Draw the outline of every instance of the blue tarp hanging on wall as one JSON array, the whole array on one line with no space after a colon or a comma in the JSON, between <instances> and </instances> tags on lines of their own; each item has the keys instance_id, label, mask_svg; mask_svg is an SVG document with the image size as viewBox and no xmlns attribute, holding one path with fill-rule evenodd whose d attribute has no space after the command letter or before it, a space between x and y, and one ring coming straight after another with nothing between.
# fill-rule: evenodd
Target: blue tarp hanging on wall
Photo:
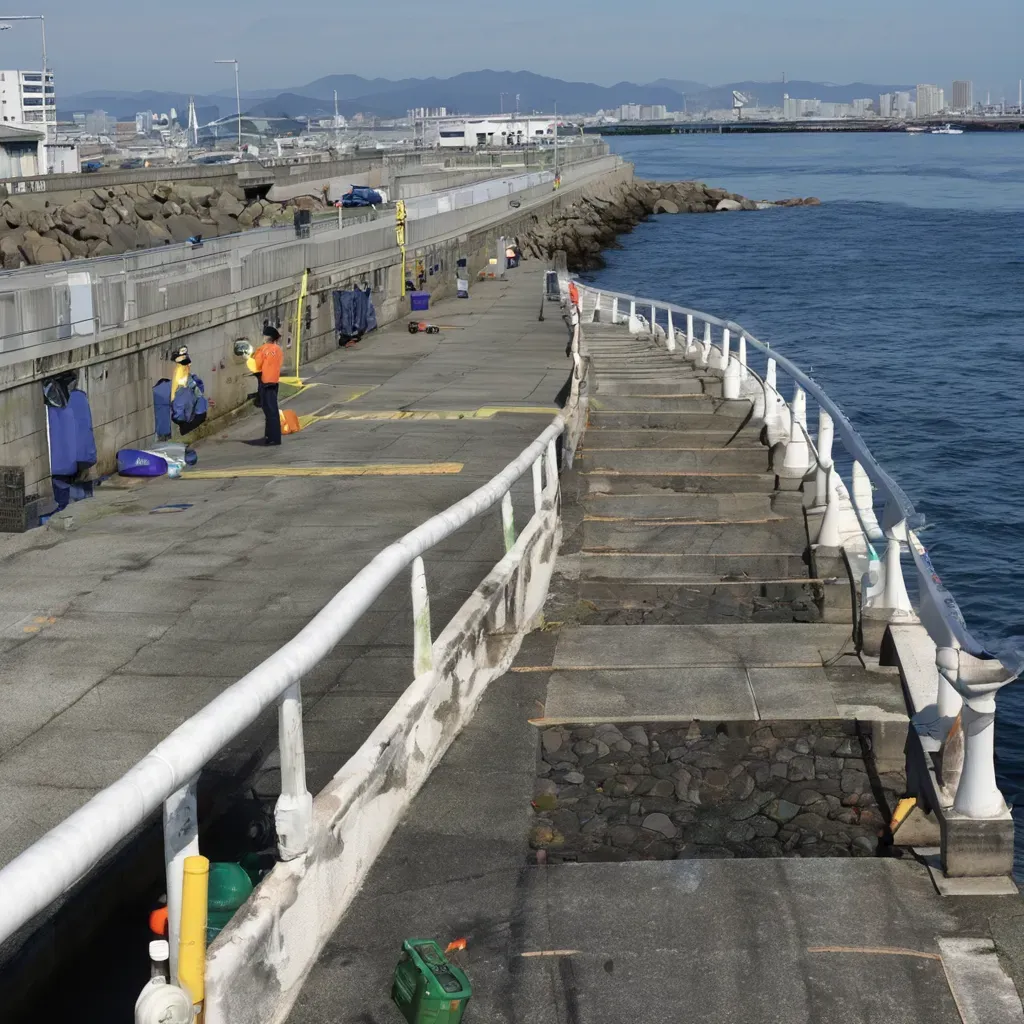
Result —
<instances>
[{"instance_id":1,"label":"blue tarp hanging on wall","mask_svg":"<svg viewBox=\"0 0 1024 1024\"><path fill-rule=\"evenodd\" d=\"M355 288L345 291L335 291L333 295L336 331L341 343L360 338L365 334L377 328L377 319L369 287L364 290Z\"/></svg>"},{"instance_id":2,"label":"blue tarp hanging on wall","mask_svg":"<svg viewBox=\"0 0 1024 1024\"><path fill-rule=\"evenodd\" d=\"M47 398L46 410L48 421L51 474L54 497L59 507L63 508L72 500L79 500L92 495L92 482L78 482L77 477L96 464L97 452L90 408L86 393L78 389L66 390L66 404L58 405L50 404L50 399L64 401L64 395L44 385L44 394Z\"/></svg>"}]
</instances>

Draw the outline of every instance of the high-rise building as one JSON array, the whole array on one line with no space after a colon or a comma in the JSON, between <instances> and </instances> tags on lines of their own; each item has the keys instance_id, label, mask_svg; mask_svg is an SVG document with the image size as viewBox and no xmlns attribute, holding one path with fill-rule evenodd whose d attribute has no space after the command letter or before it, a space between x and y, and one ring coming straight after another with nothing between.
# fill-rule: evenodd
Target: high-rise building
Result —
<instances>
[{"instance_id":1,"label":"high-rise building","mask_svg":"<svg viewBox=\"0 0 1024 1024\"><path fill-rule=\"evenodd\" d=\"M951 100L951 106L953 110L964 112L971 110L973 107L973 85L972 81L955 80L952 85Z\"/></svg>"},{"instance_id":2,"label":"high-rise building","mask_svg":"<svg viewBox=\"0 0 1024 1024\"><path fill-rule=\"evenodd\" d=\"M629 103L620 105L619 112L619 119L625 121L630 121L639 120L641 116L641 108L639 104L634 104Z\"/></svg>"},{"instance_id":3,"label":"high-rise building","mask_svg":"<svg viewBox=\"0 0 1024 1024\"><path fill-rule=\"evenodd\" d=\"M928 84L918 84L917 89L916 108L918 117L932 116L941 112L945 107L944 90L934 85Z\"/></svg>"},{"instance_id":4,"label":"high-rise building","mask_svg":"<svg viewBox=\"0 0 1024 1024\"><path fill-rule=\"evenodd\" d=\"M911 100L910 92L901 91L893 94L893 111L896 116L907 116Z\"/></svg>"},{"instance_id":5,"label":"high-rise building","mask_svg":"<svg viewBox=\"0 0 1024 1024\"><path fill-rule=\"evenodd\" d=\"M881 117L892 117L895 112L895 99L893 93L886 93L879 96L878 112Z\"/></svg>"},{"instance_id":6,"label":"high-rise building","mask_svg":"<svg viewBox=\"0 0 1024 1024\"><path fill-rule=\"evenodd\" d=\"M873 101L869 98L860 98L852 100L851 106L854 116L863 116L871 112L873 105Z\"/></svg>"},{"instance_id":7,"label":"high-rise building","mask_svg":"<svg viewBox=\"0 0 1024 1024\"><path fill-rule=\"evenodd\" d=\"M7 70L0 72L0 122L16 126L45 129L49 125L56 126L56 105L53 72L46 72L45 95L42 70L31 71Z\"/></svg>"}]
</instances>

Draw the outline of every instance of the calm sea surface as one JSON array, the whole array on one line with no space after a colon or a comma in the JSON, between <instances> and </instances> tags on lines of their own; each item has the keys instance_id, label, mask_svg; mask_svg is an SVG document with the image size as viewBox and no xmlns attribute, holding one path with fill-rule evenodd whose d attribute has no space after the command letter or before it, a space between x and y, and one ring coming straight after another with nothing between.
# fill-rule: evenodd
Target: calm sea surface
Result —
<instances>
[{"instance_id":1,"label":"calm sea surface","mask_svg":"<svg viewBox=\"0 0 1024 1024\"><path fill-rule=\"evenodd\" d=\"M903 134L649 137L612 140L613 150L635 163L638 176L661 180L696 179L758 199L818 196L822 207L702 216L661 216L639 226L589 279L612 290L659 298L733 319L788 356L826 387L930 524L925 537L937 569L960 603L970 629L983 639L1016 637L1024 648L1024 418L1024 134L911 137ZM1003 791L1018 807L1018 875L1024 868L1024 682L1003 689L997 722L998 770Z\"/></svg>"}]
</instances>

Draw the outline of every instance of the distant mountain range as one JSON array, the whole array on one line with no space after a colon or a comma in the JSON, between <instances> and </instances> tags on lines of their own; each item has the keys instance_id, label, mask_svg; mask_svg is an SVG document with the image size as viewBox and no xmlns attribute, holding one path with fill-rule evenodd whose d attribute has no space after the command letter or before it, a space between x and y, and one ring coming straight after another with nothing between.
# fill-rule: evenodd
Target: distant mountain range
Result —
<instances>
[{"instance_id":1,"label":"distant mountain range","mask_svg":"<svg viewBox=\"0 0 1024 1024\"><path fill-rule=\"evenodd\" d=\"M671 111L729 108L734 88L764 106L781 106L784 91L795 97L842 102L912 87L861 83L839 85L802 81L765 83L748 81L711 86L689 80L661 79L645 85L625 82L606 87L584 82L570 82L522 71L514 72L484 70L442 79L437 78L392 80L345 74L327 76L283 91L259 90L243 94L243 111L252 116L326 117L333 113L336 90L339 112L348 117L358 112L382 118L402 117L409 108L445 106L451 113L480 114L511 110L551 112L555 105L566 114L614 110L624 103L663 104ZM71 114L102 109L118 119L127 119L143 109L165 114L174 106L182 118L188 105L188 93L149 91L94 91L65 97L58 94L59 116L69 118ZM205 122L235 111L234 94L223 92L195 96L200 121Z\"/></svg>"}]
</instances>

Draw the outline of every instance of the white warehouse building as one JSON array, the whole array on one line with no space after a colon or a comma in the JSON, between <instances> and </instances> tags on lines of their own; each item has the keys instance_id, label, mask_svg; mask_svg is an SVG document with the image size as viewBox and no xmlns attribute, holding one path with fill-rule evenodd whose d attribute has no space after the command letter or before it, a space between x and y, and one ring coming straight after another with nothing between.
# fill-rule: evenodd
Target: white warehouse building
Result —
<instances>
[{"instance_id":1,"label":"white warehouse building","mask_svg":"<svg viewBox=\"0 0 1024 1024\"><path fill-rule=\"evenodd\" d=\"M71 173L79 171L78 147L72 142L57 140L57 114L53 71L47 71L44 78L43 70L0 70L0 127L41 133L44 143L44 150L41 154L36 174L59 172Z\"/></svg>"},{"instance_id":2,"label":"white warehouse building","mask_svg":"<svg viewBox=\"0 0 1024 1024\"><path fill-rule=\"evenodd\" d=\"M546 143L554 140L556 122L550 117L535 117L500 115L490 115L477 118L444 118L425 121L423 136L426 145L444 148L468 148L514 146Z\"/></svg>"}]
</instances>

